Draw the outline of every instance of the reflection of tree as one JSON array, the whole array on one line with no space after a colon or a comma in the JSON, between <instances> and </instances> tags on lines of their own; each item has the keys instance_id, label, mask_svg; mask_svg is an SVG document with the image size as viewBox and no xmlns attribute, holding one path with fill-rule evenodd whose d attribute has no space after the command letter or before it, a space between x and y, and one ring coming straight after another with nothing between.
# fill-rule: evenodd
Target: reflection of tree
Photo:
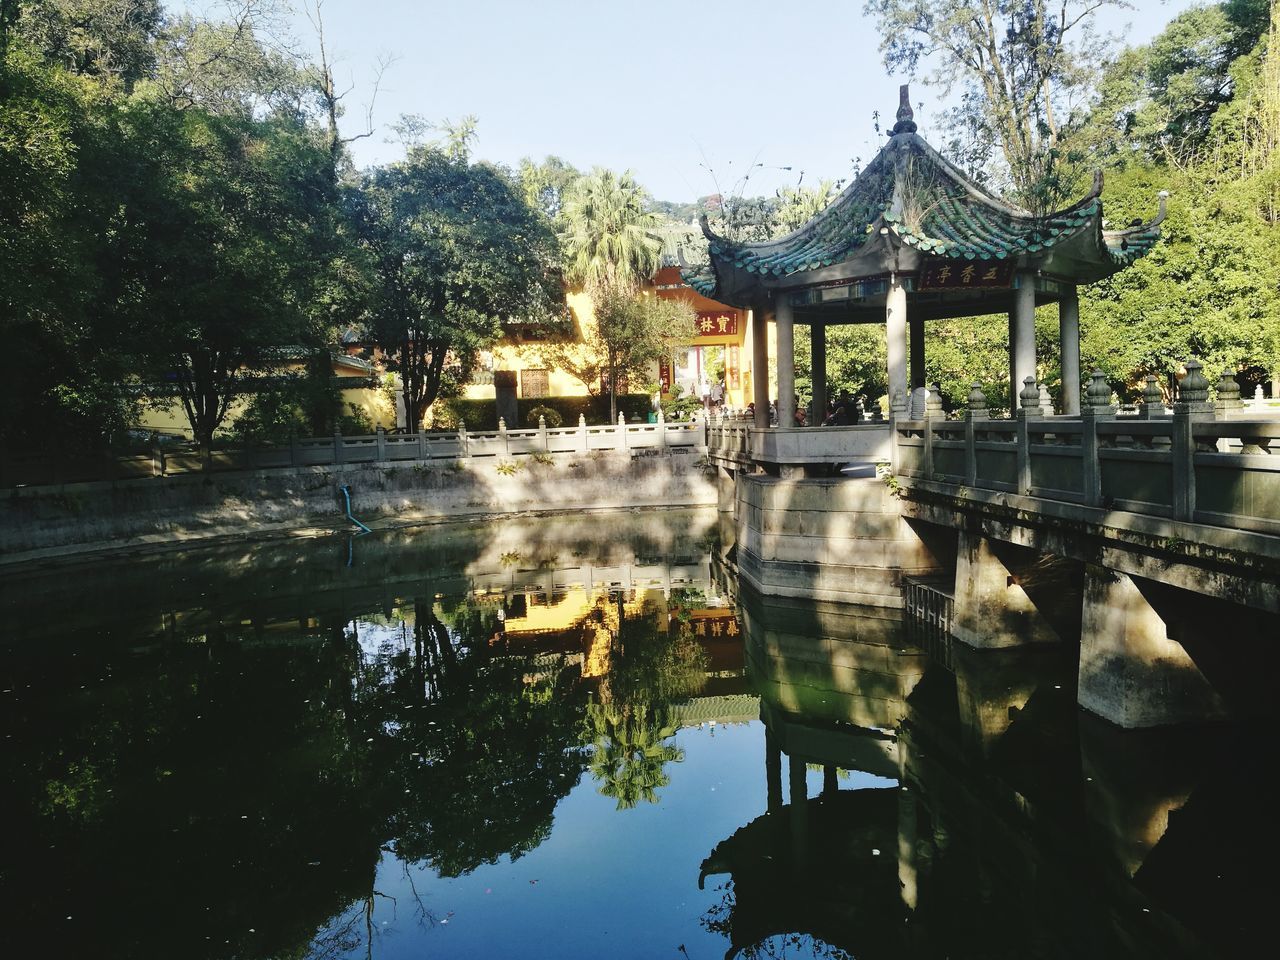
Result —
<instances>
[{"instance_id":1,"label":"reflection of tree","mask_svg":"<svg viewBox=\"0 0 1280 960\"><path fill-rule=\"evenodd\" d=\"M588 706L585 734L593 746L589 768L600 784L600 793L616 800L618 809L630 809L642 801L657 802L657 790L669 782L664 766L683 759L683 751L667 742L677 731L671 719L670 705L697 693L705 683L707 656L685 624L671 632L659 630L661 614L652 610L618 623L618 639L610 673L603 679L596 696Z\"/></svg>"},{"instance_id":2,"label":"reflection of tree","mask_svg":"<svg viewBox=\"0 0 1280 960\"><path fill-rule=\"evenodd\" d=\"M668 763L683 760L683 751L664 741L673 736L677 730L666 722L666 709L641 701L624 706L611 703L589 703L587 711L588 727L593 746L589 767L592 774L601 783L600 793L616 800L618 809L631 809L642 800L651 803L657 802L657 789L670 783L663 767Z\"/></svg>"},{"instance_id":3,"label":"reflection of tree","mask_svg":"<svg viewBox=\"0 0 1280 960\"><path fill-rule=\"evenodd\" d=\"M506 855L516 858L535 848L549 835L555 806L577 782L585 759L576 737L582 721L583 695L574 688L575 671L567 670L562 658L498 655L488 641L497 631L496 610L467 602L437 612L431 590L415 606L413 629L401 646L385 649L365 663L356 686L367 740L372 735L376 757L371 774L388 801L388 833L401 860L426 862L442 876L459 876Z\"/></svg>"}]
</instances>

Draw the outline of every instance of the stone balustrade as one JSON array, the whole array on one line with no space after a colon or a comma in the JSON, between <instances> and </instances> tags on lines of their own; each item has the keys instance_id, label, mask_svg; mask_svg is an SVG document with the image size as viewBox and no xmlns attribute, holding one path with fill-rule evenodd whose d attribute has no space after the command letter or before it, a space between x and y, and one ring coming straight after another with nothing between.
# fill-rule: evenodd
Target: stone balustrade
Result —
<instances>
[{"instance_id":1,"label":"stone balustrade","mask_svg":"<svg viewBox=\"0 0 1280 960\"><path fill-rule=\"evenodd\" d=\"M1157 385L1148 384L1148 395L1138 416L1121 416L1111 404L1111 392L1102 374L1095 371L1081 417L1046 416L1033 378L1027 378L1016 420L990 420L980 386L975 384L962 420L931 418L896 422L893 433L895 474L904 481L918 480L976 490L999 491L1066 503L1280 535L1280 418L1266 418L1243 404L1230 376L1220 381L1216 402L1208 402L1208 384L1193 360L1172 414L1167 413Z\"/></svg>"},{"instance_id":2,"label":"stone balustrade","mask_svg":"<svg viewBox=\"0 0 1280 960\"><path fill-rule=\"evenodd\" d=\"M641 450L677 450L702 453L706 444L705 420L666 422L627 424L620 414L617 424L589 426L581 416L577 427L549 428L541 417L537 429L508 430L500 419L497 431L469 431L464 424L457 430L396 434L379 430L373 435L295 439L290 444L252 448L215 450L212 459L213 471L249 470L389 462L416 462L484 457L502 457ZM0 486L18 486L201 473L203 464L198 451L170 452L157 445L149 455L91 460L43 457L5 457L0 472Z\"/></svg>"}]
</instances>

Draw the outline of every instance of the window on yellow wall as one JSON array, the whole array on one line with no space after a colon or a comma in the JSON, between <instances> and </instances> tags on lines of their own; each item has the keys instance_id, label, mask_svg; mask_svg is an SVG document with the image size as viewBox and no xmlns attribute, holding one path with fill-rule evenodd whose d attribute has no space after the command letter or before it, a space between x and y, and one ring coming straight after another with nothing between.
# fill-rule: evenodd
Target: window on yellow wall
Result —
<instances>
[{"instance_id":1,"label":"window on yellow wall","mask_svg":"<svg viewBox=\"0 0 1280 960\"><path fill-rule=\"evenodd\" d=\"M543 398L549 396L549 371L545 369L536 370L526 369L521 372L521 396L526 399Z\"/></svg>"}]
</instances>

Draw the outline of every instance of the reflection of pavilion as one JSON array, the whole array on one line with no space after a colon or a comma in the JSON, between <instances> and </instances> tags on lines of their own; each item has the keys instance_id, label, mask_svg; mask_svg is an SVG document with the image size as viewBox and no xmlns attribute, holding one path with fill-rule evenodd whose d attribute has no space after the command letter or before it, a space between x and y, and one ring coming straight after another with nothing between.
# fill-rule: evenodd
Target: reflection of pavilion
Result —
<instances>
[{"instance_id":1,"label":"reflection of pavilion","mask_svg":"<svg viewBox=\"0 0 1280 960\"><path fill-rule=\"evenodd\" d=\"M761 689L766 738L767 812L715 846L702 865L702 878L724 875L723 900L704 917L704 925L727 936L732 957L781 934L796 934L857 956L1011 958L1072 957L1203 958L1237 956L1263 929L1276 884L1269 874L1275 846L1268 833L1241 834L1240 816L1266 817L1268 793L1260 787L1256 744L1238 748L1219 732L1122 732L1077 712L1071 663L1054 650L1022 650L980 658L958 649L949 668L906 655L898 661L899 698L886 698L884 673L841 669L840 663L877 662L891 638L882 620L845 611L842 646L832 644L834 612L789 613L747 603L744 618L751 678ZM896 788L841 790L838 768L894 777ZM825 772L820 796L808 795L806 771L819 764ZM867 729L855 717L884 717L890 706L895 715L887 729Z\"/></svg>"}]
</instances>

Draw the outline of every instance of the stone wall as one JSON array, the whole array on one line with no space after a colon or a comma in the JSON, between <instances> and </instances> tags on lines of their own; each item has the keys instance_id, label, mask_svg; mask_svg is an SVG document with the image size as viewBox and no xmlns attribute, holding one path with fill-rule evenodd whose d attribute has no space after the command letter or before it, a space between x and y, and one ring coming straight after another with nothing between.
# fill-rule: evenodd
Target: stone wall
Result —
<instances>
[{"instance_id":1,"label":"stone wall","mask_svg":"<svg viewBox=\"0 0 1280 960\"><path fill-rule=\"evenodd\" d=\"M354 516L373 525L525 512L601 510L664 506L715 506L717 496L714 475L694 452L602 452L428 462L293 468L248 473L160 478L17 489L0 494L0 563L58 554L165 544L208 538L275 535L346 527L338 487L351 486Z\"/></svg>"},{"instance_id":2,"label":"stone wall","mask_svg":"<svg viewBox=\"0 0 1280 960\"><path fill-rule=\"evenodd\" d=\"M901 515L900 502L880 480L855 478L789 479L739 473L736 480L737 534L737 564L739 575L765 595L842 602L900 609L902 605L901 574L936 571L939 565L933 554Z\"/></svg>"}]
</instances>

